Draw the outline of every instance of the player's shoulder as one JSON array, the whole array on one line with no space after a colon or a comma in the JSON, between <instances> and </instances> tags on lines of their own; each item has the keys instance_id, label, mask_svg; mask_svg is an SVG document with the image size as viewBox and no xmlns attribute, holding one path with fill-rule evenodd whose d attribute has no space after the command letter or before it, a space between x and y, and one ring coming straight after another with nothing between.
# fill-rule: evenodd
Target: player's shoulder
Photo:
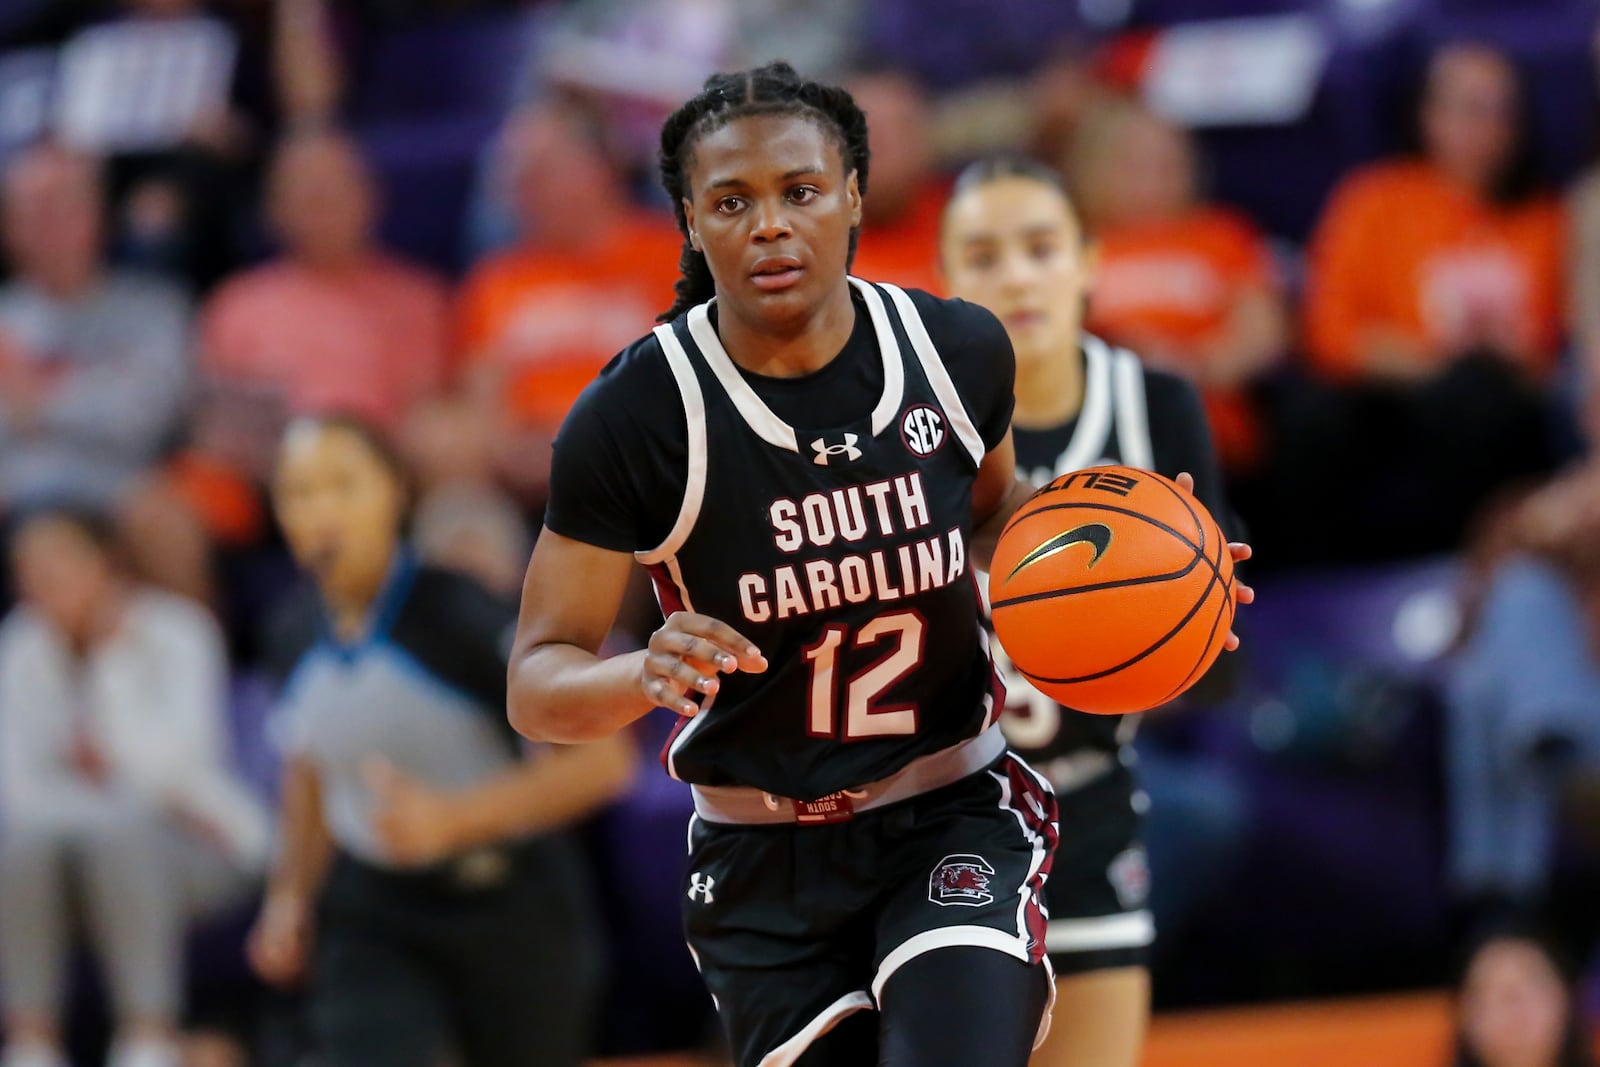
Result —
<instances>
[{"instance_id":1,"label":"player's shoulder","mask_svg":"<svg viewBox=\"0 0 1600 1067\"><path fill-rule=\"evenodd\" d=\"M1004 327L989 309L959 298L944 298L919 288L903 288L904 291L935 344L947 337L963 340L986 336L1005 336Z\"/></svg>"},{"instance_id":2,"label":"player's shoulder","mask_svg":"<svg viewBox=\"0 0 1600 1067\"><path fill-rule=\"evenodd\" d=\"M1092 341L1097 341L1114 356L1135 361L1139 368L1147 411L1170 412L1176 410L1200 409L1202 402L1200 392L1194 383L1186 376L1145 362L1136 351L1112 344L1092 335L1088 335Z\"/></svg>"},{"instance_id":3,"label":"player's shoulder","mask_svg":"<svg viewBox=\"0 0 1600 1067\"><path fill-rule=\"evenodd\" d=\"M1200 392L1193 382L1183 375L1164 369L1141 364L1142 368L1147 408L1153 411L1168 412L1179 410L1199 410L1202 405Z\"/></svg>"},{"instance_id":4,"label":"player's shoulder","mask_svg":"<svg viewBox=\"0 0 1600 1067\"><path fill-rule=\"evenodd\" d=\"M682 423L682 408L678 386L658 338L652 331L639 338L614 355L579 396L567 418L563 432L580 425L618 427L633 425L646 427L663 426L662 411L673 412L675 421Z\"/></svg>"}]
</instances>

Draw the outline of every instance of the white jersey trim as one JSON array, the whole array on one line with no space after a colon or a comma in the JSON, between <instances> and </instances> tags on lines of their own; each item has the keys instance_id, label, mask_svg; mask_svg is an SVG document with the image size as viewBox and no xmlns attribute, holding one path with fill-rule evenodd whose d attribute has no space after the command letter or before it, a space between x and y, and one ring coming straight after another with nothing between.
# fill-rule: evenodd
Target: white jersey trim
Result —
<instances>
[{"instance_id":1,"label":"white jersey trim","mask_svg":"<svg viewBox=\"0 0 1600 1067\"><path fill-rule=\"evenodd\" d=\"M695 525L703 503L707 472L707 430L704 397L687 353L677 338L670 324L661 324L653 329L677 385L685 410L688 448L685 490L677 521L663 542L655 548L634 554L640 563L650 565L666 562L674 580L688 607L688 598L673 558L687 540Z\"/></svg>"},{"instance_id":2,"label":"white jersey trim","mask_svg":"<svg viewBox=\"0 0 1600 1067\"><path fill-rule=\"evenodd\" d=\"M885 385L883 394L871 417L871 433L875 438L894 423L904 397L904 362L900 355L899 345L880 293L872 284L852 277L851 281L862 295L873 323L880 352L884 354ZM891 352L897 358L887 358Z\"/></svg>"},{"instance_id":3,"label":"white jersey trim","mask_svg":"<svg viewBox=\"0 0 1600 1067\"><path fill-rule=\"evenodd\" d=\"M709 319L711 301L689 310L687 321L691 335L711 370L750 429L766 442L787 451L799 453L799 445L796 430L771 410L742 375L726 351ZM883 392L873 410L871 420L872 432L875 437L892 423L903 398L904 368L898 345L880 297L870 284L851 277L849 282L862 294L872 321L884 374Z\"/></svg>"},{"instance_id":4,"label":"white jersey trim","mask_svg":"<svg viewBox=\"0 0 1600 1067\"><path fill-rule=\"evenodd\" d=\"M1149 431L1143 369L1137 357L1127 350L1118 349L1113 352L1116 408L1116 430L1122 464L1145 470L1154 470L1153 447Z\"/></svg>"},{"instance_id":5,"label":"white jersey trim","mask_svg":"<svg viewBox=\"0 0 1600 1067\"><path fill-rule=\"evenodd\" d=\"M1156 932L1152 913L1146 909L1140 911L1093 918L1052 920L1046 925L1046 949L1052 953L1086 952L1147 947L1155 942Z\"/></svg>"},{"instance_id":6,"label":"white jersey trim","mask_svg":"<svg viewBox=\"0 0 1600 1067\"><path fill-rule=\"evenodd\" d=\"M873 998L866 991L855 991L841 997L827 1007L791 1038L764 1056L756 1067L792 1067L812 1044L848 1016L862 1010L872 1010L875 1006Z\"/></svg>"},{"instance_id":7,"label":"white jersey trim","mask_svg":"<svg viewBox=\"0 0 1600 1067\"><path fill-rule=\"evenodd\" d=\"M1086 368L1083 403L1077 426L1070 442L1057 461L1056 476L1080 470L1099 461L1104 455L1112 426L1113 408L1112 354L1105 344L1096 337L1084 334L1082 346Z\"/></svg>"},{"instance_id":8,"label":"white jersey trim","mask_svg":"<svg viewBox=\"0 0 1600 1067\"><path fill-rule=\"evenodd\" d=\"M975 466L981 466L986 452L983 440L931 339L914 304L904 291L891 284L879 283L892 299L899 313L902 324L916 354L925 376L939 401L959 441Z\"/></svg>"}]
</instances>

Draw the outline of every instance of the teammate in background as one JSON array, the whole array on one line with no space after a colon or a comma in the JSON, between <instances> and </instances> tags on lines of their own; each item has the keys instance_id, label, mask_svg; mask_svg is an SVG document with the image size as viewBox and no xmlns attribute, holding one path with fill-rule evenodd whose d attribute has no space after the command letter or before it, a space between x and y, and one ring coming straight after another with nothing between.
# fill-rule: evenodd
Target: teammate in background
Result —
<instances>
[{"instance_id":1,"label":"teammate in background","mask_svg":"<svg viewBox=\"0 0 1600 1067\"><path fill-rule=\"evenodd\" d=\"M992 310L1007 328L1015 353L1015 410L1011 427L1017 467L1035 485L1084 467L1118 462L1171 476L1191 472L1197 496L1214 514L1225 518L1221 481L1199 395L1186 378L1142 366L1133 353L1111 348L1082 329L1082 314L1095 263L1074 210L1053 172L1034 162L1003 159L973 163L960 175L945 212L941 257L950 292ZM1139 831L1144 800L1136 785L1130 746L1139 717L1090 715L1061 708L1014 672L1004 672L1008 696L1002 725L1012 746L1052 780L1065 830L1048 886L1047 948L1057 976L1057 1001L1051 1037L1033 1061L1046 1067L1132 1067L1137 1063L1150 1011L1146 954L1156 932L1147 903L1148 875ZM995 642L1001 668L1010 666Z\"/></svg>"},{"instance_id":2,"label":"teammate in background","mask_svg":"<svg viewBox=\"0 0 1600 1067\"><path fill-rule=\"evenodd\" d=\"M686 240L677 300L662 326L624 351L579 400L557 439L546 526L531 559L511 672L510 719L527 736L568 742L604 737L661 704L685 716L664 755L668 770L695 791L684 892L687 936L723 1019L737 1065L1023 1067L1054 991L1044 956L1042 894L1056 837L1055 802L1046 783L1006 750L972 573L989 558L1003 522L1032 489L1016 478L1010 433L1012 352L1003 327L981 307L847 278L870 164L864 116L844 90L804 81L782 63L713 79L663 126L661 172ZM648 565L667 619L641 653L599 658L634 560Z\"/></svg>"},{"instance_id":3,"label":"teammate in background","mask_svg":"<svg viewBox=\"0 0 1600 1067\"><path fill-rule=\"evenodd\" d=\"M577 846L560 832L622 793L630 779L634 758L624 736L577 749L527 755L504 721L506 643L513 623L512 607L466 577L419 563L400 539L408 492L400 463L374 429L347 417L301 419L286 433L273 493L277 516L297 560L314 579L316 594L287 614L279 674L290 674L280 712L287 752L280 854L249 947L254 968L271 983L308 983L310 1027L320 1062L331 1067L435 1067L447 1061L464 1067L579 1067L587 1055L599 987L599 925Z\"/></svg>"}]
</instances>

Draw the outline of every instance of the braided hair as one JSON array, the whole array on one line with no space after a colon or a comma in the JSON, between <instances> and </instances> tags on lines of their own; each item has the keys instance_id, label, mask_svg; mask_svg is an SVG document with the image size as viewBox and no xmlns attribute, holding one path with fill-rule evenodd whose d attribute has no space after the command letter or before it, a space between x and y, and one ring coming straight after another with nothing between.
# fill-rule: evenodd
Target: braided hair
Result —
<instances>
[{"instance_id":1,"label":"braided hair","mask_svg":"<svg viewBox=\"0 0 1600 1067\"><path fill-rule=\"evenodd\" d=\"M662 128L659 161L661 182L673 204L678 226L684 238L674 305L657 320L666 322L715 296L714 281L704 254L690 246L684 201L689 195L687 175L696 141L736 119L761 115L789 115L811 119L838 144L846 173L854 169L861 194L867 190L869 153L866 117L845 89L802 79L789 64L780 61L742 72L716 74L706 80L702 92L685 103L667 119ZM860 227L851 231L849 255L853 260Z\"/></svg>"}]
</instances>

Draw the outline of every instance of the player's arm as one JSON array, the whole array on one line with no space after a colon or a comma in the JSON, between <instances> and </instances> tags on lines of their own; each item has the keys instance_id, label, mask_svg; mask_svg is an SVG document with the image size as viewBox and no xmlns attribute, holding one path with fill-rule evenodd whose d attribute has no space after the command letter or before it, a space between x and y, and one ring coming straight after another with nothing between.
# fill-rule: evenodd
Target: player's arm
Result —
<instances>
[{"instance_id":1,"label":"player's arm","mask_svg":"<svg viewBox=\"0 0 1600 1067\"><path fill-rule=\"evenodd\" d=\"M1014 512L1037 491L1035 487L1017 475L1015 468L1015 451L1011 432L1008 428L1000 443L987 453L974 481L972 505L973 537L971 552L978 568L987 572L1001 531Z\"/></svg>"},{"instance_id":2,"label":"player's arm","mask_svg":"<svg viewBox=\"0 0 1600 1067\"><path fill-rule=\"evenodd\" d=\"M762 671L767 664L753 644L718 619L677 611L652 636L647 649L604 658L598 654L619 610L633 560L630 555L566 538L547 528L537 541L525 580L519 618L508 671L508 712L512 726L531 740L576 743L603 738L661 705L685 715L697 714L703 707L688 696L693 691L712 697L718 689L717 673L735 670Z\"/></svg>"},{"instance_id":3,"label":"player's arm","mask_svg":"<svg viewBox=\"0 0 1600 1067\"><path fill-rule=\"evenodd\" d=\"M511 725L532 740L572 743L605 737L647 713L654 706L639 686L645 651L603 658L598 654L620 607L632 562L630 555L579 542L545 528L537 540L525 578L519 616L508 668L508 709Z\"/></svg>"}]
</instances>

